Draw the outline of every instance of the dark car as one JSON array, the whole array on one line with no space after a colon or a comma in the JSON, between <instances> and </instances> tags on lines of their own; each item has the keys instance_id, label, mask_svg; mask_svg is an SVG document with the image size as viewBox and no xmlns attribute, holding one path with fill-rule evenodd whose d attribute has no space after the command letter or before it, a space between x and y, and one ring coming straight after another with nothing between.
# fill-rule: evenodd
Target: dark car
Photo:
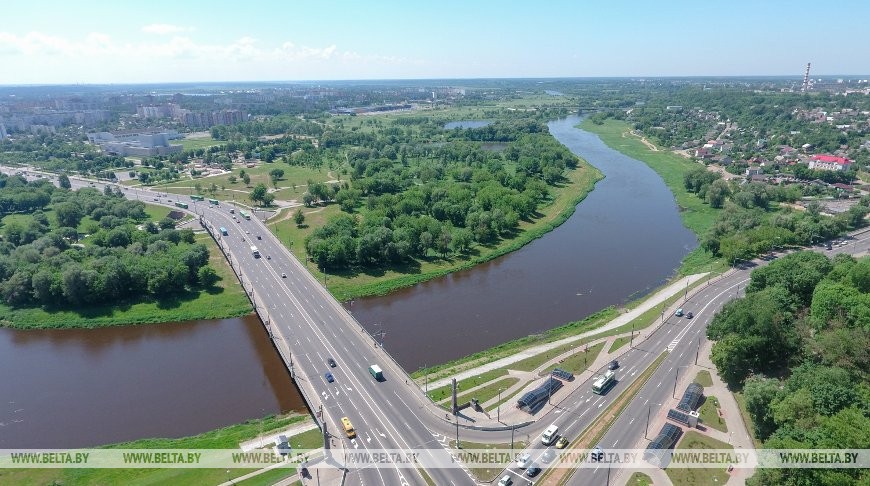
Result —
<instances>
[{"instance_id":1,"label":"dark car","mask_svg":"<svg viewBox=\"0 0 870 486\"><path fill-rule=\"evenodd\" d=\"M694 316L692 312L688 312L686 315L687 320L688 319L692 319Z\"/></svg>"},{"instance_id":2,"label":"dark car","mask_svg":"<svg viewBox=\"0 0 870 486\"><path fill-rule=\"evenodd\" d=\"M327 362L329 366L333 368L337 366L335 360L332 358L328 358Z\"/></svg>"},{"instance_id":3,"label":"dark car","mask_svg":"<svg viewBox=\"0 0 870 486\"><path fill-rule=\"evenodd\" d=\"M832 250L832 245L831 243L827 243L826 246L826 250Z\"/></svg>"},{"instance_id":4,"label":"dark car","mask_svg":"<svg viewBox=\"0 0 870 486\"><path fill-rule=\"evenodd\" d=\"M532 465L532 466L528 468L526 472L526 476L531 477L529 478L534 477L538 475L542 469L535 464Z\"/></svg>"},{"instance_id":5,"label":"dark car","mask_svg":"<svg viewBox=\"0 0 870 486\"><path fill-rule=\"evenodd\" d=\"M608 368L610 370L614 370L620 367L618 360L614 360L609 363Z\"/></svg>"},{"instance_id":6,"label":"dark car","mask_svg":"<svg viewBox=\"0 0 870 486\"><path fill-rule=\"evenodd\" d=\"M259 240L263 240L262 239L261 235L257 235L257 239Z\"/></svg>"},{"instance_id":7,"label":"dark car","mask_svg":"<svg viewBox=\"0 0 870 486\"><path fill-rule=\"evenodd\" d=\"M302 467L300 470L300 475L304 478L309 478L311 477L308 469L306 468L308 467Z\"/></svg>"},{"instance_id":8,"label":"dark car","mask_svg":"<svg viewBox=\"0 0 870 486\"><path fill-rule=\"evenodd\" d=\"M333 383L334 382L334 378L331 372L326 372L324 376L329 383Z\"/></svg>"}]
</instances>

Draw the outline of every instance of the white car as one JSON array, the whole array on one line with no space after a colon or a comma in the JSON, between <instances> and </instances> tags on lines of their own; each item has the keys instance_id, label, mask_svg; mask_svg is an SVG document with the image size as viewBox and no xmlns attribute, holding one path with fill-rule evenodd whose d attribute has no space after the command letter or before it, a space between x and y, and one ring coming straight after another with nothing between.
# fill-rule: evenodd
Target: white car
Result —
<instances>
[{"instance_id":1,"label":"white car","mask_svg":"<svg viewBox=\"0 0 870 486\"><path fill-rule=\"evenodd\" d=\"M523 469L527 468L531 463L531 457L530 453L524 453L518 457L516 463L516 467Z\"/></svg>"},{"instance_id":2,"label":"white car","mask_svg":"<svg viewBox=\"0 0 870 486\"><path fill-rule=\"evenodd\" d=\"M510 486L514 483L509 475L504 475L500 480L498 484L498 486Z\"/></svg>"}]
</instances>

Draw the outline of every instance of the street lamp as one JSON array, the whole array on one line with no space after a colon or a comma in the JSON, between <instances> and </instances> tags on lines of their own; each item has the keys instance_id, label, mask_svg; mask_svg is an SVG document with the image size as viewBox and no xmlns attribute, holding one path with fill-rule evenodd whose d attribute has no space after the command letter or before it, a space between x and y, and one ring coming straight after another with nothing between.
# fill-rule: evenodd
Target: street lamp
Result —
<instances>
[{"instance_id":1,"label":"street lamp","mask_svg":"<svg viewBox=\"0 0 870 486\"><path fill-rule=\"evenodd\" d=\"M648 407L648 414L645 431L644 438L648 440L648 428L650 423L651 409L652 405L664 406L663 405L662 403L651 403Z\"/></svg>"},{"instance_id":2,"label":"street lamp","mask_svg":"<svg viewBox=\"0 0 870 486\"><path fill-rule=\"evenodd\" d=\"M497 421L500 422L500 410L501 398L501 394L504 389L505 388L499 388L498 393L497 415Z\"/></svg>"}]
</instances>

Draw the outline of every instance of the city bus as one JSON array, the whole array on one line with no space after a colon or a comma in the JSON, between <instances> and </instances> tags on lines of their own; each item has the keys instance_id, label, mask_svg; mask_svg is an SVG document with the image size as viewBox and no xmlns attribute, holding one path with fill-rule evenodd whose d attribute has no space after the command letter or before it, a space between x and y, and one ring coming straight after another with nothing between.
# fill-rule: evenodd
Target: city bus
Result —
<instances>
[{"instance_id":1,"label":"city bus","mask_svg":"<svg viewBox=\"0 0 870 486\"><path fill-rule=\"evenodd\" d=\"M239 212L241 216L242 217L247 220L250 220L251 218L251 214L244 210L240 210Z\"/></svg>"},{"instance_id":2,"label":"city bus","mask_svg":"<svg viewBox=\"0 0 870 486\"><path fill-rule=\"evenodd\" d=\"M215 206L219 205L219 201L215 199L208 199L209 204L215 205Z\"/></svg>"},{"instance_id":3,"label":"city bus","mask_svg":"<svg viewBox=\"0 0 870 486\"><path fill-rule=\"evenodd\" d=\"M226 228L224 227L220 227L220 231L222 235L227 236L228 234L228 232Z\"/></svg>"},{"instance_id":4,"label":"city bus","mask_svg":"<svg viewBox=\"0 0 870 486\"><path fill-rule=\"evenodd\" d=\"M200 195L191 195L190 198L195 201L204 201L204 197Z\"/></svg>"},{"instance_id":5,"label":"city bus","mask_svg":"<svg viewBox=\"0 0 870 486\"><path fill-rule=\"evenodd\" d=\"M178 208L188 209L188 204L183 202L177 202L176 201L175 206L180 207Z\"/></svg>"},{"instance_id":6,"label":"city bus","mask_svg":"<svg viewBox=\"0 0 870 486\"><path fill-rule=\"evenodd\" d=\"M605 394L610 387L616 382L615 375L614 371L608 371L603 375L598 377L594 382L592 386L592 392L601 395Z\"/></svg>"}]
</instances>

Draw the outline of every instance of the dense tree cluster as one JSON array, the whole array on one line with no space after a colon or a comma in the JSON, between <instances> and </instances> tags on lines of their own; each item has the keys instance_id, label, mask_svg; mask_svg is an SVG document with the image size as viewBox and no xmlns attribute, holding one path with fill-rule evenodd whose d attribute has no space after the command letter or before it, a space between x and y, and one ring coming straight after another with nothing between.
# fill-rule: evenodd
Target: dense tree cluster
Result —
<instances>
[{"instance_id":1,"label":"dense tree cluster","mask_svg":"<svg viewBox=\"0 0 870 486\"><path fill-rule=\"evenodd\" d=\"M800 252L789 255L753 272L746 297L728 303L708 327L708 336L715 341L712 358L723 378L733 386L742 386L757 438L763 439L765 448L845 448L866 449L870 444L866 432L870 427L870 387L867 380L870 360L870 257L859 260L840 254L832 260L814 252ZM858 484L868 479L867 471L836 469L760 469L748 484Z\"/></svg>"},{"instance_id":2,"label":"dense tree cluster","mask_svg":"<svg viewBox=\"0 0 870 486\"><path fill-rule=\"evenodd\" d=\"M344 152L350 175L350 183L328 185L310 181L302 202L310 206L320 201L335 201L347 215L336 217L310 235L305 243L308 254L325 270L392 265L418 258L466 252L474 243L491 244L514 233L521 221L533 218L539 206L547 200L550 186L563 182L565 171L577 168L578 159L546 133L546 126L535 121L509 120L474 129L440 130L449 142L421 143L416 132L388 128L377 133L362 133L338 129L326 133L320 147L328 152ZM500 150L485 150L477 140L496 140L503 144ZM403 121L396 126L408 126Z\"/></svg>"},{"instance_id":3,"label":"dense tree cluster","mask_svg":"<svg viewBox=\"0 0 870 486\"><path fill-rule=\"evenodd\" d=\"M72 307L148 297L162 297L183 292L192 285L212 285L217 275L208 265L208 250L204 245L195 243L192 231L171 229L173 223L165 224L162 230L155 223L147 222L139 229L136 224L147 220L143 203L129 200L110 190L103 193L93 189L84 189L74 192L57 188L39 209L31 208L28 220L7 222L2 229L3 240L0 247L0 299L8 305L21 306L38 305ZM7 182L0 190L0 200L10 191L16 191L20 181L11 185ZM35 193L45 187L43 183L25 183ZM80 227L92 234L80 240Z\"/></svg>"},{"instance_id":4,"label":"dense tree cluster","mask_svg":"<svg viewBox=\"0 0 870 486\"><path fill-rule=\"evenodd\" d=\"M265 135L276 135L288 133L319 137L323 130L321 124L288 116L277 116L265 119L246 122L234 125L219 125L211 128L211 135L216 140L237 140L246 138L250 139Z\"/></svg>"}]
</instances>

